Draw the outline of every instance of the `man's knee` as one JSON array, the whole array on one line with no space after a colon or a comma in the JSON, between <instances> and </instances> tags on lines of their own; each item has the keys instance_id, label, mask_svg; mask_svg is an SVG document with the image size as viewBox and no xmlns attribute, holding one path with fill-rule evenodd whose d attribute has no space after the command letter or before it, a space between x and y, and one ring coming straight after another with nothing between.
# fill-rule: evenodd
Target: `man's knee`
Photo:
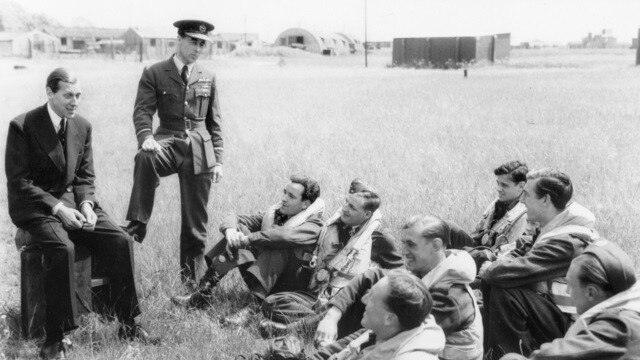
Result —
<instances>
[{"instance_id":1,"label":"man's knee","mask_svg":"<svg viewBox=\"0 0 640 360\"><path fill-rule=\"evenodd\" d=\"M147 151L140 149L137 153L134 158L135 164L139 166L153 166L155 159L155 153L151 151Z\"/></svg>"}]
</instances>

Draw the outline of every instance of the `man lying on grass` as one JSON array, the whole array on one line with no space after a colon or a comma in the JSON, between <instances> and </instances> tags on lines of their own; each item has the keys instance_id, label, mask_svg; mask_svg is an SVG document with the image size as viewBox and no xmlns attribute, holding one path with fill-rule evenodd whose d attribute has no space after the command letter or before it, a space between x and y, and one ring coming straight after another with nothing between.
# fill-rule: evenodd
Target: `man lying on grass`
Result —
<instances>
[{"instance_id":1,"label":"man lying on grass","mask_svg":"<svg viewBox=\"0 0 640 360\"><path fill-rule=\"evenodd\" d=\"M274 292L305 290L311 277L310 261L323 224L324 201L320 198L320 188L317 182L305 176L292 176L284 189L281 201L264 212L251 215L228 214L222 221L220 231L225 235L206 255L208 268L194 293L184 296L175 296L171 299L174 304L186 307L206 307L211 299L212 290L227 273L234 268L238 268L256 303L245 307L236 314L225 318L224 322L231 325L242 325L250 319L260 302Z\"/></svg>"},{"instance_id":2,"label":"man lying on grass","mask_svg":"<svg viewBox=\"0 0 640 360\"><path fill-rule=\"evenodd\" d=\"M260 330L263 336L275 335L288 332L297 333L306 329L314 331L326 310L324 304L355 276L371 267L394 268L402 266L402 259L393 239L382 231L382 215L379 209L381 201L377 193L369 186L358 179L353 179L344 204L326 223L321 233L312 263L314 271L308 290L302 291L278 293L268 296L262 304L263 315L267 318L260 323ZM339 324L339 334L346 335L360 328L359 324L364 308L363 304L358 311L351 312L357 317L344 317Z\"/></svg>"},{"instance_id":3,"label":"man lying on grass","mask_svg":"<svg viewBox=\"0 0 640 360\"><path fill-rule=\"evenodd\" d=\"M476 267L471 257L466 251L449 249L452 229L447 222L432 216L417 216L412 218L405 224L401 235L402 251L406 264L406 268L423 280L433 300L432 313L436 321L442 328L446 337L445 349L437 355L442 359L471 360L482 359L483 354L482 341L482 320L472 291L469 286L476 276ZM387 275L387 271L380 269L371 269L356 277L333 298L329 302L329 310L319 325L315 337L316 343L322 347L316 352L308 356L313 359L326 359L330 356L339 352L365 330L361 330L337 341L337 325L342 316L349 313L353 307L374 285ZM457 231L463 232L456 226Z\"/></svg>"}]
</instances>

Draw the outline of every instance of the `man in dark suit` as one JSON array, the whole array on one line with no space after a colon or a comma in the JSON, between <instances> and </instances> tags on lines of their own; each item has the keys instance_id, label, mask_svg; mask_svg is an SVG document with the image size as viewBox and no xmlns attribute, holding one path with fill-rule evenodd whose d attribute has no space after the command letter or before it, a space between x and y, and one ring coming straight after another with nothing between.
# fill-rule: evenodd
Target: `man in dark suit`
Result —
<instances>
[{"instance_id":1,"label":"man in dark suit","mask_svg":"<svg viewBox=\"0 0 640 360\"><path fill-rule=\"evenodd\" d=\"M113 312L121 323L118 333L120 337L155 342L134 320L140 313L133 271L133 243L128 235L114 223L99 205L95 197L94 174L92 154L92 131L90 122L75 113L82 93L76 77L63 68L58 68L48 76L46 86L48 103L19 116L11 121L8 133L5 164L7 179L9 214L14 224L30 233L43 253L44 287L46 306L45 324L46 338L40 354L45 359L64 359L63 334L76 328L77 311L74 299L76 291L74 277L74 245L79 244L86 246L99 261L104 264L112 283Z\"/></svg>"},{"instance_id":2,"label":"man in dark suit","mask_svg":"<svg viewBox=\"0 0 640 360\"><path fill-rule=\"evenodd\" d=\"M222 164L223 142L221 134L217 89L214 75L196 63L210 39L207 34L215 28L207 22L194 20L183 20L173 24L178 28L177 52L169 59L145 68L139 82L133 117L139 150L135 158L134 181L127 216L129 223L125 229L140 243L145 237L154 202L155 192L161 177L178 173L180 184L181 208L180 262L182 279L184 283L195 284L206 270L204 251L206 245L208 216L207 205L212 181L218 182L222 176ZM152 120L156 111L160 121L157 131L152 132Z\"/></svg>"}]
</instances>

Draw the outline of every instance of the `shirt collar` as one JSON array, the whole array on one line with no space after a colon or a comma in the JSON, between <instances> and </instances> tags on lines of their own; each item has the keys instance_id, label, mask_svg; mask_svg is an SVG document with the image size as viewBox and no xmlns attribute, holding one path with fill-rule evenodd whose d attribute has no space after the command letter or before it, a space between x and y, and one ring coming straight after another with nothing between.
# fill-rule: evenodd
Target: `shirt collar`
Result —
<instances>
[{"instance_id":1,"label":"shirt collar","mask_svg":"<svg viewBox=\"0 0 640 360\"><path fill-rule=\"evenodd\" d=\"M62 118L52 109L51 105L47 102L47 110L55 130L58 131L60 126L60 122Z\"/></svg>"},{"instance_id":2,"label":"shirt collar","mask_svg":"<svg viewBox=\"0 0 640 360\"><path fill-rule=\"evenodd\" d=\"M178 70L178 73L181 74L183 66L185 65L178 57L176 54L174 54L173 59L176 66ZM194 66L195 66L195 62L192 63L188 65L186 65L188 70L188 75L190 76Z\"/></svg>"}]
</instances>

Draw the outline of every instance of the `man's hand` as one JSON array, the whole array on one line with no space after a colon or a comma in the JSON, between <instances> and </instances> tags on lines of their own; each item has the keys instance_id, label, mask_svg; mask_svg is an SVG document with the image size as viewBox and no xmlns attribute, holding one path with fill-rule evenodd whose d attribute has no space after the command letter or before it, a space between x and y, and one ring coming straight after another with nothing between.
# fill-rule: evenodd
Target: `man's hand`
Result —
<instances>
[{"instance_id":1,"label":"man's hand","mask_svg":"<svg viewBox=\"0 0 640 360\"><path fill-rule=\"evenodd\" d=\"M488 268L492 263L491 261L485 261L481 266L478 272L478 277L483 278Z\"/></svg>"},{"instance_id":2,"label":"man's hand","mask_svg":"<svg viewBox=\"0 0 640 360\"><path fill-rule=\"evenodd\" d=\"M85 217L86 221L83 225L83 229L91 231L94 230L97 220L97 216L93 210L92 204L88 202L84 202L81 206L80 210L83 216Z\"/></svg>"},{"instance_id":3,"label":"man's hand","mask_svg":"<svg viewBox=\"0 0 640 360\"><path fill-rule=\"evenodd\" d=\"M336 340L338 331L337 328L338 322L342 316L342 312L338 309L334 307L331 307L325 316L320 322L316 331L314 338L314 343L317 349L318 348L322 347Z\"/></svg>"},{"instance_id":4,"label":"man's hand","mask_svg":"<svg viewBox=\"0 0 640 360\"><path fill-rule=\"evenodd\" d=\"M218 183L221 179L223 175L223 171L222 166L218 164L214 166L213 171L213 181L214 183Z\"/></svg>"},{"instance_id":5,"label":"man's hand","mask_svg":"<svg viewBox=\"0 0 640 360\"><path fill-rule=\"evenodd\" d=\"M235 229L227 229L225 232L225 236L227 240L227 244L229 248L235 249L243 247L249 244L248 237L241 232Z\"/></svg>"},{"instance_id":6,"label":"man's hand","mask_svg":"<svg viewBox=\"0 0 640 360\"><path fill-rule=\"evenodd\" d=\"M141 147L142 150L151 152L152 151L159 153L162 149L160 145L153 137L154 136L150 136L146 138Z\"/></svg>"},{"instance_id":7,"label":"man's hand","mask_svg":"<svg viewBox=\"0 0 640 360\"><path fill-rule=\"evenodd\" d=\"M75 209L67 207L63 205L58 210L55 216L56 216L60 219L62 223L64 228L70 230L76 230L81 228L83 223L87 221L84 215Z\"/></svg>"}]
</instances>

